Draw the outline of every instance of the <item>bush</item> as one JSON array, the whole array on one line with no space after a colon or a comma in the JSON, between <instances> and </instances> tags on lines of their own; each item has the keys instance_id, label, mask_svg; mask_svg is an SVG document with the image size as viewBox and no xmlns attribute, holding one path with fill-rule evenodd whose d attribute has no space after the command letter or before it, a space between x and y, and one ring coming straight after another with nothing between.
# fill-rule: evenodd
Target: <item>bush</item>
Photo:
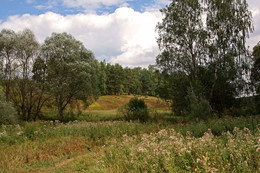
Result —
<instances>
[{"instance_id":1,"label":"bush","mask_svg":"<svg viewBox=\"0 0 260 173\"><path fill-rule=\"evenodd\" d=\"M142 122L146 122L149 118L149 112L147 106L144 101L143 99L139 99L135 97L136 98L132 98L127 105L122 106L119 110L120 113L122 113L126 121L134 120L140 120Z\"/></svg>"},{"instance_id":2,"label":"bush","mask_svg":"<svg viewBox=\"0 0 260 173\"><path fill-rule=\"evenodd\" d=\"M0 89L0 124L11 124L16 122L17 120L17 113L15 109L11 103L7 102L6 103L5 97L2 91Z\"/></svg>"}]
</instances>

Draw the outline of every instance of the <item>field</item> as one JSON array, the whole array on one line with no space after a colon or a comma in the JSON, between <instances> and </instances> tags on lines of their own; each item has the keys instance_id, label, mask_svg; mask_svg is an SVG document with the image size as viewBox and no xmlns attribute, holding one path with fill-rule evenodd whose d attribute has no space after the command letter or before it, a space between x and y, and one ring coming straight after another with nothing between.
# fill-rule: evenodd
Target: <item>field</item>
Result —
<instances>
[{"instance_id":1,"label":"field","mask_svg":"<svg viewBox=\"0 0 260 173\"><path fill-rule=\"evenodd\" d=\"M83 111L83 115L93 113L89 118L90 122L86 121L73 121L66 123L61 123L58 121L43 121L24 123L13 125L1 126L0 131L0 172L114 172L260 172L260 117L242 117L238 118L228 117L224 117L220 119L213 119L206 122L195 123L181 118L170 115L166 105L163 104L155 98L145 98L150 109L157 110L156 116L152 117L147 123L141 123L137 121L129 122L119 120L115 121L110 121L111 117L120 116L115 109L128 102L131 96L110 96L108 97L102 97L95 103L91 105L88 109ZM111 116L104 121L96 121L101 120L107 116ZM117 98L118 102L113 101Z\"/></svg>"}]
</instances>

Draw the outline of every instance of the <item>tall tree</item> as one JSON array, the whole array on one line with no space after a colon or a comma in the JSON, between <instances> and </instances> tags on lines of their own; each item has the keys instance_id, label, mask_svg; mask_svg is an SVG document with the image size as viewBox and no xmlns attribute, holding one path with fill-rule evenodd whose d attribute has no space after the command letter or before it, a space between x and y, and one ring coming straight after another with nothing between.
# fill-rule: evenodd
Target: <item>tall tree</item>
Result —
<instances>
[{"instance_id":1,"label":"tall tree","mask_svg":"<svg viewBox=\"0 0 260 173\"><path fill-rule=\"evenodd\" d=\"M178 88L186 91L190 89L198 101L205 98L210 101L212 107L215 103L215 97L219 97L221 100L218 102L222 103L227 95L231 94L231 98L238 96L239 92L234 92L239 88L239 84L243 87L244 82L241 82L246 71L248 62L246 58L248 52L245 43L246 39L251 31L253 30L252 19L246 0L230 0L226 1L218 0L172 0L171 4L161 10L164 16L163 21L156 26L159 34L158 43L161 52L157 58L157 65L169 75L175 73L174 76L178 74L183 77L187 76L189 83L183 88ZM175 101L179 94L171 96ZM219 94L224 88L224 91L221 99ZM179 77L172 78L180 82Z\"/></svg>"},{"instance_id":2,"label":"tall tree","mask_svg":"<svg viewBox=\"0 0 260 173\"><path fill-rule=\"evenodd\" d=\"M10 30L3 29L0 34L0 43L1 71L1 80L5 95L7 101L10 101L10 94L11 86L15 77L15 73L18 67L16 52L17 50L17 35L14 31Z\"/></svg>"},{"instance_id":3,"label":"tall tree","mask_svg":"<svg viewBox=\"0 0 260 173\"><path fill-rule=\"evenodd\" d=\"M253 49L253 66L251 75L251 79L253 83L255 90L256 94L256 98L255 99L258 113L260 113L260 42L258 42L258 43Z\"/></svg>"},{"instance_id":4,"label":"tall tree","mask_svg":"<svg viewBox=\"0 0 260 173\"><path fill-rule=\"evenodd\" d=\"M30 79L32 79L32 72L34 60L35 60L39 53L39 44L36 39L34 33L30 30L28 28L17 34L18 39L17 42L17 58L19 65L19 74L17 74L16 79L16 86L14 90L12 98L14 103L19 106L18 112L21 116L22 114L22 119L27 121L31 120L32 113L35 102L36 101L34 96L35 94L35 87L34 82Z\"/></svg>"},{"instance_id":5,"label":"tall tree","mask_svg":"<svg viewBox=\"0 0 260 173\"><path fill-rule=\"evenodd\" d=\"M73 99L86 100L90 97L98 95L97 90L97 77L98 73L96 73L95 68L98 67L97 62L94 57L93 53L86 49L81 42L77 41L74 37L66 33L59 34L53 33L51 37L46 38L42 47L42 51L43 55L47 58L47 79L50 90L50 93L54 96L56 105L58 109L58 113L62 122L64 119L64 110L68 104L72 103Z\"/></svg>"},{"instance_id":6,"label":"tall tree","mask_svg":"<svg viewBox=\"0 0 260 173\"><path fill-rule=\"evenodd\" d=\"M107 62L103 61L101 62L100 63L100 70L99 83L99 87L101 94L101 95L105 95L107 92L107 80L106 67L106 63Z\"/></svg>"},{"instance_id":7,"label":"tall tree","mask_svg":"<svg viewBox=\"0 0 260 173\"><path fill-rule=\"evenodd\" d=\"M35 86L32 80L32 68L34 61L37 56L39 52L39 44L36 39L32 31L28 29L22 31L17 33L11 30L2 30L0 36L0 42L2 69L2 82L7 101L12 101L17 110L20 117L24 120L31 120L33 112L34 107L36 102L35 91Z\"/></svg>"},{"instance_id":8,"label":"tall tree","mask_svg":"<svg viewBox=\"0 0 260 173\"><path fill-rule=\"evenodd\" d=\"M224 76L224 73L228 74L229 69L237 69L233 77L237 79L243 79L241 78L247 67L248 63L246 56L247 56L248 52L246 45L246 38L249 37L249 33L253 31L252 20L251 12L248 9L248 5L246 0L230 0L226 1L214 0L206 0L206 14L207 16L206 27L208 35L207 41L208 45L209 64L210 63L214 69L214 75L213 82L211 87L210 98L213 98L213 94L219 75L219 71L224 68L228 68L226 72L222 73ZM238 89L239 87L237 84L236 88ZM235 80L232 81L235 82Z\"/></svg>"},{"instance_id":9,"label":"tall tree","mask_svg":"<svg viewBox=\"0 0 260 173\"><path fill-rule=\"evenodd\" d=\"M37 118L41 118L40 116L41 110L45 103L50 97L50 94L46 91L48 91L47 78L47 62L46 58L40 56L38 57L37 57L33 65L33 69L32 71L33 75L32 78L35 85L35 91L34 91L36 99L35 104L34 112L34 116L33 119L36 120Z\"/></svg>"}]
</instances>

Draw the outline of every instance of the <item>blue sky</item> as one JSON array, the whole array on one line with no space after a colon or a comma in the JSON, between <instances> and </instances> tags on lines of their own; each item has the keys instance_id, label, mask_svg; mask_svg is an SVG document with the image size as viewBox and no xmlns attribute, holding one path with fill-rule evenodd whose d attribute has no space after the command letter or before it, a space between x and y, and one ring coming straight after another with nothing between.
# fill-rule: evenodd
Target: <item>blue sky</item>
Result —
<instances>
[{"instance_id":1,"label":"blue sky","mask_svg":"<svg viewBox=\"0 0 260 173\"><path fill-rule=\"evenodd\" d=\"M64 15L70 14L87 13L93 13L93 9L85 9L83 3L82 3L78 5L72 6L67 5L65 1L59 0L1 0L0 13L0 18L2 21L7 19L10 16L17 15L30 14L37 15L45 13L50 11ZM131 8L135 10L136 11L143 12L145 7L148 7L153 5L157 3L153 0L125 0L123 6L126 6ZM105 4L101 2L97 3L98 4L98 8L94 8L95 13L97 14L112 13L118 8L122 5L121 1L112 1L109 5ZM78 1L76 0L71 0L74 1Z\"/></svg>"},{"instance_id":2,"label":"blue sky","mask_svg":"<svg viewBox=\"0 0 260 173\"><path fill-rule=\"evenodd\" d=\"M11 29L18 32L26 28L31 29L35 34L39 42L42 43L46 37L50 36L52 32L66 32L72 34L75 38L79 40L89 49L93 51L98 60L105 60L112 63L118 63L124 66L134 67L137 66L146 67L150 64L154 64L159 51L156 41L157 34L155 30L157 23L161 21L162 16L159 10L169 4L171 0L0 0L0 30L4 28ZM249 8L252 12L254 21L255 31L250 37L247 43L251 48L260 40L260 0L248 0Z\"/></svg>"}]
</instances>

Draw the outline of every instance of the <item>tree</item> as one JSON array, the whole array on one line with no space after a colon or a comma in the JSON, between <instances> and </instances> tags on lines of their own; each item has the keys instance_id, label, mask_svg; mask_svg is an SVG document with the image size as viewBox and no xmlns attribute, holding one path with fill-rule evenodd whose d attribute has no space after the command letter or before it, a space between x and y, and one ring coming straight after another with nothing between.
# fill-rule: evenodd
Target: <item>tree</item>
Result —
<instances>
[{"instance_id":1,"label":"tree","mask_svg":"<svg viewBox=\"0 0 260 173\"><path fill-rule=\"evenodd\" d=\"M32 31L28 29L22 31L17 33L11 30L2 30L0 36L0 47L2 68L1 70L2 84L7 101L13 101L14 105L18 111L18 113L23 120L30 120L35 101L34 95L34 91L35 87L31 79L32 77L32 66L33 62L39 51L39 45Z\"/></svg>"},{"instance_id":2,"label":"tree","mask_svg":"<svg viewBox=\"0 0 260 173\"><path fill-rule=\"evenodd\" d=\"M107 62L103 61L101 62L100 63L100 70L99 83L99 87L101 94L101 95L105 95L107 92L107 83L106 85L107 81L106 67L106 63Z\"/></svg>"},{"instance_id":3,"label":"tree","mask_svg":"<svg viewBox=\"0 0 260 173\"><path fill-rule=\"evenodd\" d=\"M260 112L260 42L258 42L258 43L253 49L253 66L251 75L251 79L255 88L256 94L256 99L255 97L256 104L257 109L258 107L258 112Z\"/></svg>"},{"instance_id":4,"label":"tree","mask_svg":"<svg viewBox=\"0 0 260 173\"><path fill-rule=\"evenodd\" d=\"M203 20L202 16L203 12L203 7L199 0L173 0L171 4L165 8L161 10L164 15L163 21L157 25L157 29L159 34L158 43L159 47L161 51L157 58L157 64L165 73L169 75L168 79L174 80L169 82L174 84L169 86L173 88L168 91L173 95L168 97L173 100L172 102L175 113L182 114L188 110L182 110L182 108L187 108L187 104L182 106L179 104L186 102L184 100L188 93L188 88L191 88L197 97L199 97L202 91L199 90L201 85L199 79L198 81L199 66L206 64L206 52L205 48L206 38L207 33L203 25ZM179 92L175 90L182 90ZM189 81L188 83L185 81Z\"/></svg>"},{"instance_id":5,"label":"tree","mask_svg":"<svg viewBox=\"0 0 260 173\"><path fill-rule=\"evenodd\" d=\"M35 120L40 117L41 110L45 103L50 97L50 96L47 91L48 91L47 78L47 61L44 57L38 56L40 57L37 57L33 65L33 69L32 71L33 75L32 78L34 82L35 86L35 90L34 93L36 98L34 111L34 115L33 119Z\"/></svg>"},{"instance_id":6,"label":"tree","mask_svg":"<svg viewBox=\"0 0 260 173\"><path fill-rule=\"evenodd\" d=\"M139 81L140 79L141 85L141 89L142 95L150 95L151 97L153 88L153 82L151 77L152 77L150 72L146 69L142 69L140 72Z\"/></svg>"},{"instance_id":7,"label":"tree","mask_svg":"<svg viewBox=\"0 0 260 173\"><path fill-rule=\"evenodd\" d=\"M187 90L191 89L198 102L202 99L210 101L212 109L218 109L216 105L224 105L226 97L230 95L233 99L239 95L245 83L242 76L248 71L248 63L247 59L248 51L245 45L246 38L253 29L252 22L252 18L246 0L231 0L227 1L213 0L173 0L170 5L160 11L165 15L162 22L157 25L157 30L159 34L158 43L161 52L157 58L157 63L159 67L169 75L174 74L176 81L172 82L183 82L175 75L187 76L188 82L184 88L177 88L180 90L186 90L184 93L188 94ZM177 99L179 96L178 92L173 92L172 99ZM214 99L218 96L219 100ZM221 98L219 93L222 93ZM223 92L219 91L226 90Z\"/></svg>"},{"instance_id":8,"label":"tree","mask_svg":"<svg viewBox=\"0 0 260 173\"><path fill-rule=\"evenodd\" d=\"M34 33L30 30L28 28L17 34L17 59L19 66L18 71L19 69L19 74L16 75L15 83L15 87L13 89L13 93L12 100L17 107L18 105L18 113L22 118L22 119L27 121L31 120L32 112L35 105L36 100L35 95L35 90L36 88L33 81L31 80L32 78L32 70L34 61L38 55L39 51L39 44L36 39Z\"/></svg>"},{"instance_id":9,"label":"tree","mask_svg":"<svg viewBox=\"0 0 260 173\"><path fill-rule=\"evenodd\" d=\"M15 77L15 73L18 67L18 65L16 61L17 59L16 53L17 45L17 36L15 32L11 30L9 30L3 29L0 34L0 47L1 67L1 80L5 95L7 101L10 101L10 95L12 83Z\"/></svg>"},{"instance_id":10,"label":"tree","mask_svg":"<svg viewBox=\"0 0 260 173\"><path fill-rule=\"evenodd\" d=\"M6 101L12 101L18 112L18 115L24 120L31 120L35 105L37 99L35 89L36 89L35 84L32 80L32 69L34 61L37 56L39 52L39 44L36 39L35 36L31 30L27 29L17 33L11 30L5 30L5 29L1 31L0 37L1 63L2 63L1 70L1 76L3 89L6 97Z\"/></svg>"},{"instance_id":11,"label":"tree","mask_svg":"<svg viewBox=\"0 0 260 173\"><path fill-rule=\"evenodd\" d=\"M249 37L249 33L253 31L252 21L252 17L251 13L248 9L248 5L246 0L231 0L227 1L211 0L206 0L206 4L207 8L206 11L207 19L206 23L208 36L207 40L208 44L207 43L208 48L209 62L212 66L214 71L214 76L210 92L210 100L213 96L213 94L218 78L218 73L221 69L226 68L226 73L230 69L234 71L235 68L235 72L231 78L236 78L232 80L233 83L237 82L236 84L243 83L240 79L242 79L243 73L249 68L248 65L249 64L247 56L248 52L246 45L246 38ZM236 85L236 91L237 89L243 90L243 84L242 86Z\"/></svg>"},{"instance_id":12,"label":"tree","mask_svg":"<svg viewBox=\"0 0 260 173\"><path fill-rule=\"evenodd\" d=\"M124 87L123 83L124 75L124 70L122 66L118 64L113 65L109 64L107 64L106 70L107 82L106 87L107 85L107 94L119 94L119 95L123 93L123 89Z\"/></svg>"},{"instance_id":13,"label":"tree","mask_svg":"<svg viewBox=\"0 0 260 173\"><path fill-rule=\"evenodd\" d=\"M99 75L96 70L98 66L97 62L94 57L93 53L86 49L81 42L78 41L70 35L66 33L59 34L53 33L51 37L46 38L42 46L42 50L43 56L45 56L47 60L47 81L50 93L55 99L55 104L57 107L58 111L61 121L65 120L64 119L64 110L68 104L72 103L73 99L77 99L85 101L89 98L93 96L97 96L99 94L97 90L98 86L97 80Z\"/></svg>"}]
</instances>

